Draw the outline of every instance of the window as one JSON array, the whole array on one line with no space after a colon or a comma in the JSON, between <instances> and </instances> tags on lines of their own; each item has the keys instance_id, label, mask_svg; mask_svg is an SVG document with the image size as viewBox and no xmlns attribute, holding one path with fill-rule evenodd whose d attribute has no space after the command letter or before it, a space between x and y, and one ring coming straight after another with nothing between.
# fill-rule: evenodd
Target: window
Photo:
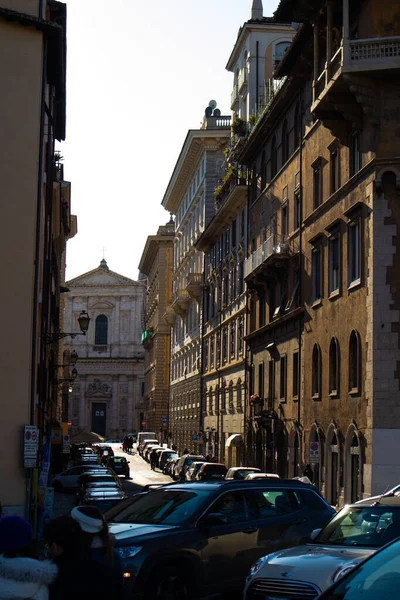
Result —
<instances>
[{"instance_id":1,"label":"window","mask_svg":"<svg viewBox=\"0 0 400 600\"><path fill-rule=\"evenodd\" d=\"M321 376L322 372L321 361L321 351L319 345L315 344L313 349L312 358L312 398L315 400L321 400Z\"/></svg>"},{"instance_id":2,"label":"window","mask_svg":"<svg viewBox=\"0 0 400 600\"><path fill-rule=\"evenodd\" d=\"M224 362L228 361L227 360L227 327L225 327L223 328L222 339L222 357Z\"/></svg>"},{"instance_id":3,"label":"window","mask_svg":"<svg viewBox=\"0 0 400 600\"><path fill-rule=\"evenodd\" d=\"M108 318L104 315L100 315L96 318L95 325L95 345L107 345L108 341Z\"/></svg>"},{"instance_id":4,"label":"window","mask_svg":"<svg viewBox=\"0 0 400 600\"><path fill-rule=\"evenodd\" d=\"M350 154L350 176L352 176L360 170L361 166L361 162L360 139L360 131L356 131L351 135L350 142L350 146L349 150Z\"/></svg>"},{"instance_id":5,"label":"window","mask_svg":"<svg viewBox=\"0 0 400 600\"><path fill-rule=\"evenodd\" d=\"M339 150L337 146L331 149L330 158L330 179L331 195L338 190L340 186L339 162Z\"/></svg>"},{"instance_id":6,"label":"window","mask_svg":"<svg viewBox=\"0 0 400 600\"><path fill-rule=\"evenodd\" d=\"M277 318L278 316L282 314L285 309L286 304L287 300L287 282L285 281L280 283L280 298L279 303L275 308L275 309L273 313L273 318Z\"/></svg>"},{"instance_id":7,"label":"window","mask_svg":"<svg viewBox=\"0 0 400 600\"><path fill-rule=\"evenodd\" d=\"M241 231L241 240L244 240L245 234L245 210L243 209L241 213L240 225Z\"/></svg>"},{"instance_id":8,"label":"window","mask_svg":"<svg viewBox=\"0 0 400 600\"><path fill-rule=\"evenodd\" d=\"M288 47L290 46L291 42L289 41L282 41L284 42L279 42L275 44L274 61L274 68L277 66L282 59Z\"/></svg>"},{"instance_id":9,"label":"window","mask_svg":"<svg viewBox=\"0 0 400 600\"><path fill-rule=\"evenodd\" d=\"M236 324L234 320L231 324L230 331L230 354L232 358L235 357L236 343Z\"/></svg>"},{"instance_id":10,"label":"window","mask_svg":"<svg viewBox=\"0 0 400 600\"><path fill-rule=\"evenodd\" d=\"M339 344L336 338L333 337L330 344L329 355L329 394L332 396L339 396Z\"/></svg>"},{"instance_id":11,"label":"window","mask_svg":"<svg viewBox=\"0 0 400 600\"><path fill-rule=\"evenodd\" d=\"M215 346L213 337L211 337L210 340L210 368L213 368L214 366L214 360Z\"/></svg>"},{"instance_id":12,"label":"window","mask_svg":"<svg viewBox=\"0 0 400 600\"><path fill-rule=\"evenodd\" d=\"M322 297L322 249L321 240L320 240L314 244L312 251L312 301L315 302L319 301Z\"/></svg>"},{"instance_id":13,"label":"window","mask_svg":"<svg viewBox=\"0 0 400 600\"><path fill-rule=\"evenodd\" d=\"M300 226L300 204L301 200L300 189L299 189L295 191L294 196L294 230L298 229Z\"/></svg>"},{"instance_id":14,"label":"window","mask_svg":"<svg viewBox=\"0 0 400 600\"><path fill-rule=\"evenodd\" d=\"M269 408L273 408L273 403L275 396L275 362L271 359L268 364L268 400Z\"/></svg>"},{"instance_id":15,"label":"window","mask_svg":"<svg viewBox=\"0 0 400 600\"><path fill-rule=\"evenodd\" d=\"M300 353L297 352L293 353L293 372L292 370L293 377L292 386L293 398L297 400L299 393L299 354Z\"/></svg>"},{"instance_id":16,"label":"window","mask_svg":"<svg viewBox=\"0 0 400 600\"><path fill-rule=\"evenodd\" d=\"M360 232L361 226L360 218L357 218L350 223L348 227L348 285L356 284L360 282L361 278L361 239Z\"/></svg>"},{"instance_id":17,"label":"window","mask_svg":"<svg viewBox=\"0 0 400 600\"><path fill-rule=\"evenodd\" d=\"M240 355L243 354L243 344L244 326L244 322L243 317L239 317L238 336L238 352Z\"/></svg>"},{"instance_id":18,"label":"window","mask_svg":"<svg viewBox=\"0 0 400 600\"><path fill-rule=\"evenodd\" d=\"M258 394L260 398L264 398L264 364L262 361L258 366Z\"/></svg>"},{"instance_id":19,"label":"window","mask_svg":"<svg viewBox=\"0 0 400 600\"><path fill-rule=\"evenodd\" d=\"M286 163L289 157L289 139L288 124L286 118L285 120L282 129L282 164Z\"/></svg>"},{"instance_id":20,"label":"window","mask_svg":"<svg viewBox=\"0 0 400 600\"><path fill-rule=\"evenodd\" d=\"M340 290L340 233L338 229L331 234L329 241L329 294L332 294Z\"/></svg>"},{"instance_id":21,"label":"window","mask_svg":"<svg viewBox=\"0 0 400 600\"><path fill-rule=\"evenodd\" d=\"M313 181L314 203L314 209L318 208L322 202L322 165L320 159L313 165Z\"/></svg>"},{"instance_id":22,"label":"window","mask_svg":"<svg viewBox=\"0 0 400 600\"><path fill-rule=\"evenodd\" d=\"M281 356L280 363L280 401L285 401L286 399L287 385L287 357L285 356Z\"/></svg>"},{"instance_id":23,"label":"window","mask_svg":"<svg viewBox=\"0 0 400 600\"><path fill-rule=\"evenodd\" d=\"M271 142L270 154L271 158L271 179L276 176L277 170L277 153L276 142L276 138L274 135Z\"/></svg>"},{"instance_id":24,"label":"window","mask_svg":"<svg viewBox=\"0 0 400 600\"><path fill-rule=\"evenodd\" d=\"M292 291L285 308L285 311L288 311L299 306L299 293L300 275L299 271L296 270L293 272Z\"/></svg>"},{"instance_id":25,"label":"window","mask_svg":"<svg viewBox=\"0 0 400 600\"><path fill-rule=\"evenodd\" d=\"M266 166L265 151L262 152L261 161L261 188L263 191L266 185Z\"/></svg>"},{"instance_id":26,"label":"window","mask_svg":"<svg viewBox=\"0 0 400 600\"><path fill-rule=\"evenodd\" d=\"M281 214L281 218L282 222L281 223L282 241L285 241L288 231L288 206L286 202L282 207Z\"/></svg>"},{"instance_id":27,"label":"window","mask_svg":"<svg viewBox=\"0 0 400 600\"><path fill-rule=\"evenodd\" d=\"M204 344L204 370L207 371L208 371L209 357L208 358L209 350L209 340L206 340Z\"/></svg>"},{"instance_id":28,"label":"window","mask_svg":"<svg viewBox=\"0 0 400 600\"><path fill-rule=\"evenodd\" d=\"M349 349L349 390L350 394L358 395L360 393L361 385L361 375L360 371L361 359L361 346L359 333L357 331L353 330L350 336Z\"/></svg>"},{"instance_id":29,"label":"window","mask_svg":"<svg viewBox=\"0 0 400 600\"><path fill-rule=\"evenodd\" d=\"M232 248L236 248L236 234L237 224L236 220L234 220L231 227L231 242Z\"/></svg>"}]
</instances>

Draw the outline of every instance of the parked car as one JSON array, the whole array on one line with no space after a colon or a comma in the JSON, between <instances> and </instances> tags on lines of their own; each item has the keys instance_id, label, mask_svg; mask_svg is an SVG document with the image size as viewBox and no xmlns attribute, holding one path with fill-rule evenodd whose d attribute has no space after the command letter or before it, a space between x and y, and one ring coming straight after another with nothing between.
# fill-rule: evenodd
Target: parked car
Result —
<instances>
[{"instance_id":1,"label":"parked car","mask_svg":"<svg viewBox=\"0 0 400 600\"><path fill-rule=\"evenodd\" d=\"M143 458L148 462L150 462L150 455L153 450L163 449L157 444L150 444L146 446L146 447L143 454Z\"/></svg>"},{"instance_id":2,"label":"parked car","mask_svg":"<svg viewBox=\"0 0 400 600\"><path fill-rule=\"evenodd\" d=\"M102 491L120 491L121 489L117 482L113 481L100 481L95 482L91 482L84 484L76 494L77 498L77 502L80 502L84 495L89 492Z\"/></svg>"},{"instance_id":3,"label":"parked car","mask_svg":"<svg viewBox=\"0 0 400 600\"><path fill-rule=\"evenodd\" d=\"M99 482L114 481L122 490L122 485L120 480L116 474L108 470L107 472L96 474L98 473L85 473L79 477L79 488L84 487L86 483L93 482Z\"/></svg>"},{"instance_id":4,"label":"parked car","mask_svg":"<svg viewBox=\"0 0 400 600\"><path fill-rule=\"evenodd\" d=\"M378 551L357 565L319 596L319 600L395 600L398 596L400 585L400 540L395 540Z\"/></svg>"},{"instance_id":5,"label":"parked car","mask_svg":"<svg viewBox=\"0 0 400 600\"><path fill-rule=\"evenodd\" d=\"M258 473L250 473L246 474L244 479L247 480L258 480L266 478L279 478L279 475L272 473L260 473L256 472Z\"/></svg>"},{"instance_id":6,"label":"parked car","mask_svg":"<svg viewBox=\"0 0 400 600\"><path fill-rule=\"evenodd\" d=\"M117 490L113 491L108 490L94 491L92 490L87 492L81 500L81 504L86 505L95 506L100 509L102 513L104 513L119 504L125 499L127 498L126 494L121 490Z\"/></svg>"},{"instance_id":7,"label":"parked car","mask_svg":"<svg viewBox=\"0 0 400 600\"><path fill-rule=\"evenodd\" d=\"M174 478L174 474L175 466L176 466L179 459L179 456L175 458L168 459L163 470L164 474L169 475L173 480Z\"/></svg>"},{"instance_id":8,"label":"parked car","mask_svg":"<svg viewBox=\"0 0 400 600\"><path fill-rule=\"evenodd\" d=\"M252 467L230 467L225 477L225 479L230 480L241 480L245 479L246 476L251 473L261 473L261 469Z\"/></svg>"},{"instance_id":9,"label":"parked car","mask_svg":"<svg viewBox=\"0 0 400 600\"><path fill-rule=\"evenodd\" d=\"M190 481L195 481L197 473L202 465L207 464L202 461L194 461L191 465L186 471L185 480Z\"/></svg>"},{"instance_id":10,"label":"parked car","mask_svg":"<svg viewBox=\"0 0 400 600\"><path fill-rule=\"evenodd\" d=\"M150 598L179 597L167 593L171 586L180 591L179 598L187 600L241 590L251 564L265 553L266 548L277 550L286 544L292 545L303 541L315 527L322 527L334 512L322 497L317 494L314 487L289 480L272 479L253 482L216 481L210 482L190 482L163 486L141 495L123 509L117 508L111 521L107 512L110 531L114 536L116 549L124 561L124 571L131 574L126 577L126 596L138 600ZM292 500L291 513L281 514L276 511L263 512L266 494L285 495Z\"/></svg>"},{"instance_id":11,"label":"parked car","mask_svg":"<svg viewBox=\"0 0 400 600\"><path fill-rule=\"evenodd\" d=\"M175 459L178 458L178 454L175 451L167 449L165 449L160 453L159 460L159 465L160 470L164 471L167 462Z\"/></svg>"},{"instance_id":12,"label":"parked car","mask_svg":"<svg viewBox=\"0 0 400 600\"><path fill-rule=\"evenodd\" d=\"M79 486L79 478L83 473L90 472L107 472L107 469L98 464L99 465L85 465L75 466L57 475L52 478L52 485L56 491L74 491L78 490Z\"/></svg>"},{"instance_id":13,"label":"parked car","mask_svg":"<svg viewBox=\"0 0 400 600\"><path fill-rule=\"evenodd\" d=\"M181 481L185 481L186 473L187 469L191 466L193 462L206 462L205 456L201 455L194 455L188 454L180 457L175 467L174 474L174 479Z\"/></svg>"},{"instance_id":14,"label":"parked car","mask_svg":"<svg viewBox=\"0 0 400 600\"><path fill-rule=\"evenodd\" d=\"M195 477L196 481L203 481L217 479L224 479L227 472L227 468L224 464L220 463L208 463L206 462L201 465Z\"/></svg>"},{"instance_id":15,"label":"parked car","mask_svg":"<svg viewBox=\"0 0 400 600\"><path fill-rule=\"evenodd\" d=\"M148 438L150 439L146 439L141 442L139 448L139 453L143 458L143 454L145 450L149 444L158 445L160 444L156 438Z\"/></svg>"},{"instance_id":16,"label":"parked car","mask_svg":"<svg viewBox=\"0 0 400 600\"><path fill-rule=\"evenodd\" d=\"M118 456L113 456L108 459L107 463L107 467L111 469L118 475L124 475L128 480L130 477L130 469L129 464L126 458Z\"/></svg>"},{"instance_id":17,"label":"parked car","mask_svg":"<svg viewBox=\"0 0 400 600\"><path fill-rule=\"evenodd\" d=\"M321 530L317 530L312 533L310 542L306 544L264 556L253 567L245 588L245 598L251 600L261 593L266 597L283 596L288 599L298 600L300 592L310 600L316 597L346 572L395 537L400 536L400 498L385 498L382 503L371 503L365 500L363 505L359 504L347 505ZM288 580L287 572L292 574Z\"/></svg>"},{"instance_id":18,"label":"parked car","mask_svg":"<svg viewBox=\"0 0 400 600\"><path fill-rule=\"evenodd\" d=\"M122 444L122 443L121 439L117 438L109 438L105 440L105 443L110 444Z\"/></svg>"}]
</instances>

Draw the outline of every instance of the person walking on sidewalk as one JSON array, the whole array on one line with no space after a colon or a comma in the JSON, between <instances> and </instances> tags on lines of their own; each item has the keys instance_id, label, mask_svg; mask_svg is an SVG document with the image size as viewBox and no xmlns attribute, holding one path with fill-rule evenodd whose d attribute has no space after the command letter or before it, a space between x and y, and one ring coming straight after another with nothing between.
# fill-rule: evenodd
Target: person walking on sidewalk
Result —
<instances>
[{"instance_id":1,"label":"person walking on sidewalk","mask_svg":"<svg viewBox=\"0 0 400 600\"><path fill-rule=\"evenodd\" d=\"M150 460L151 468L154 472L157 464L158 456L158 455L156 451L157 450L152 450L150 454Z\"/></svg>"},{"instance_id":2,"label":"person walking on sidewalk","mask_svg":"<svg viewBox=\"0 0 400 600\"><path fill-rule=\"evenodd\" d=\"M98 562L91 557L89 547L78 522L70 516L64 515L51 520L46 524L44 532L49 554L59 569L59 573L55 581L50 587L50 593L49 600L87 600L93 598L97 600L123 600L123 590L120 578L112 566Z\"/></svg>"},{"instance_id":3,"label":"person walking on sidewalk","mask_svg":"<svg viewBox=\"0 0 400 600\"><path fill-rule=\"evenodd\" d=\"M36 600L49 600L49 586L56 579L58 572L58 567L49 560L39 561L34 558L31 546L33 538L33 531L31 525L24 519L16 515L9 515L0 519L0 600L21 600L25 599Z\"/></svg>"}]
</instances>

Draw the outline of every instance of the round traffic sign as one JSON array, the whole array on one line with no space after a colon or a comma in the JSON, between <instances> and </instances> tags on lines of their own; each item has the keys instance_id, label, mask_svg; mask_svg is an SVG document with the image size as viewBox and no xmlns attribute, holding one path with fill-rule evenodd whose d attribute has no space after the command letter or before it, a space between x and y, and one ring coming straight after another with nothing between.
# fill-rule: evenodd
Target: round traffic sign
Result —
<instances>
[{"instance_id":1,"label":"round traffic sign","mask_svg":"<svg viewBox=\"0 0 400 600\"><path fill-rule=\"evenodd\" d=\"M317 442L312 442L310 445L310 449L313 451L318 451L319 447L319 443Z\"/></svg>"},{"instance_id":2,"label":"round traffic sign","mask_svg":"<svg viewBox=\"0 0 400 600\"><path fill-rule=\"evenodd\" d=\"M31 433L29 430L25 432L25 439L29 441L31 437Z\"/></svg>"},{"instance_id":3,"label":"round traffic sign","mask_svg":"<svg viewBox=\"0 0 400 600\"><path fill-rule=\"evenodd\" d=\"M36 431L32 431L31 437L32 441L36 441L36 436L37 438Z\"/></svg>"}]
</instances>

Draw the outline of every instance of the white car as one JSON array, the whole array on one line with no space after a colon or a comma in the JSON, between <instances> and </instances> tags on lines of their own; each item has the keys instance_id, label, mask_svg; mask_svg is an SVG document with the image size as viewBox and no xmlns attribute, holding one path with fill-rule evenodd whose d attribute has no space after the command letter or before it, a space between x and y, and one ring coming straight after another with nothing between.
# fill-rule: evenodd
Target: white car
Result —
<instances>
[{"instance_id":1,"label":"white car","mask_svg":"<svg viewBox=\"0 0 400 600\"><path fill-rule=\"evenodd\" d=\"M107 472L109 470L99 465L94 465L90 464L88 465L79 465L71 468L57 475L52 478L52 484L53 488L57 491L77 491L79 488L79 477L84 473L90 471L102 472L103 471Z\"/></svg>"},{"instance_id":2,"label":"white car","mask_svg":"<svg viewBox=\"0 0 400 600\"><path fill-rule=\"evenodd\" d=\"M258 480L266 478L279 478L279 475L272 473L250 473L244 477L245 480Z\"/></svg>"},{"instance_id":3,"label":"white car","mask_svg":"<svg viewBox=\"0 0 400 600\"><path fill-rule=\"evenodd\" d=\"M400 535L400 499L388 498L384 504L374 504L364 500L364 505L355 504L346 506L321 530L315 530L312 534L310 543L268 554L257 561L253 566L247 579L244 594L244 600L259 598L263 600L313 600L348 571L383 545Z\"/></svg>"}]
</instances>

